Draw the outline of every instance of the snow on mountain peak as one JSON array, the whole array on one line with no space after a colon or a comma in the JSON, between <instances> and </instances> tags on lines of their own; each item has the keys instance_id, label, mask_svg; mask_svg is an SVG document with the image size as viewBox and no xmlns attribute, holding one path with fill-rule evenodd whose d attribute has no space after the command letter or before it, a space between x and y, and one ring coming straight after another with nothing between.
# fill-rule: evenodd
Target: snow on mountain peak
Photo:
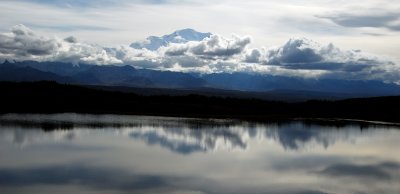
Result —
<instances>
[{"instance_id":1,"label":"snow on mountain peak","mask_svg":"<svg viewBox=\"0 0 400 194\"><path fill-rule=\"evenodd\" d=\"M176 31L171 34L162 36L163 37L151 36L149 37L144 41L135 42L130 45L133 48L140 49L145 48L149 50L156 50L161 47L169 45L171 43L185 43L191 41L200 41L212 35L211 33L201 33L189 28L185 29L184 29Z\"/></svg>"}]
</instances>

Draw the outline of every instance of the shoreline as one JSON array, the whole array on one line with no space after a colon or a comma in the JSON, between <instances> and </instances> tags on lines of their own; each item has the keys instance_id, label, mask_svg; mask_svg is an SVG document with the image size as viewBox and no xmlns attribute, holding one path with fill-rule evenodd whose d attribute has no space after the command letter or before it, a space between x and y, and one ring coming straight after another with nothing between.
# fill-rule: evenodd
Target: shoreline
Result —
<instances>
[{"instance_id":1,"label":"shoreline","mask_svg":"<svg viewBox=\"0 0 400 194\"><path fill-rule=\"evenodd\" d=\"M96 114L139 115L177 117L236 119L258 121L305 119L322 120L351 121L386 124L395 124L400 125L400 114L397 113L400 106L400 96L349 99L336 101L328 101L314 100L292 103L288 102L270 101L255 99L243 99L228 97L214 97L197 95L175 96L143 96L132 93L116 92L87 88L82 86L58 84L54 82L13 83L9 82L0 82L0 90L2 94L0 98L0 114L15 113L69 113Z\"/></svg>"}]
</instances>

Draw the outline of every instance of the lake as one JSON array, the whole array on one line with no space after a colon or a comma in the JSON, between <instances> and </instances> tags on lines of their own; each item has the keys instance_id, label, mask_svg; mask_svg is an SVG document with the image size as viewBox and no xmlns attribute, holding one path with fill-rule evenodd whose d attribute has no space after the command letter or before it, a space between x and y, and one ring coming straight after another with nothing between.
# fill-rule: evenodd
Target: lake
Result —
<instances>
[{"instance_id":1,"label":"lake","mask_svg":"<svg viewBox=\"0 0 400 194\"><path fill-rule=\"evenodd\" d=\"M65 114L39 115L35 114L9 114L0 116L0 194L27 193L31 194L54 193L61 194L102 193L215 193L228 194L251 193L301 194L340 193L352 194L373 193L400 193L400 128L396 126L346 122L305 121L297 120L281 122L248 122L239 120L174 118L164 117L103 115Z\"/></svg>"}]
</instances>

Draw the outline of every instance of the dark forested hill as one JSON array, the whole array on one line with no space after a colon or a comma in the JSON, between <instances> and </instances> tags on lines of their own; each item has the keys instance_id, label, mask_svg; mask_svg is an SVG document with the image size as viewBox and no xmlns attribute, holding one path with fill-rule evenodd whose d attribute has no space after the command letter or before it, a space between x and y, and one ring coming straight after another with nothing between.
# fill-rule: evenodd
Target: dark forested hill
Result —
<instances>
[{"instance_id":1,"label":"dark forested hill","mask_svg":"<svg viewBox=\"0 0 400 194\"><path fill-rule=\"evenodd\" d=\"M71 85L64 85L53 82L17 83L5 82L0 82L0 89L2 92L0 103L0 113L55 113L63 112L96 113L134 114L175 116L190 117L213 117L236 118L255 118L259 119L278 118L330 118L361 119L383 121L400 122L400 114L397 113L400 106L400 97L396 96L392 97L387 97L352 99L337 101L310 101L298 103L290 103L250 99L244 99L221 97L210 97L197 95L169 96L164 95L152 96L145 96L124 92L107 91Z\"/></svg>"}]
</instances>

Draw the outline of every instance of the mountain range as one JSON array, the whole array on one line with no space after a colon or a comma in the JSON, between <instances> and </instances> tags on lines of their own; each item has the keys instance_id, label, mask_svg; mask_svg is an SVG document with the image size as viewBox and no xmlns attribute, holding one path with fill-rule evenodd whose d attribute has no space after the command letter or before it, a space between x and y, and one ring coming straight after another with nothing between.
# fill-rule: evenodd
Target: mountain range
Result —
<instances>
[{"instance_id":1,"label":"mountain range","mask_svg":"<svg viewBox=\"0 0 400 194\"><path fill-rule=\"evenodd\" d=\"M106 90L113 90L138 93L143 95L154 94L182 95L195 94L225 96L279 100L287 100L332 99L340 99L356 97L387 96L400 95L400 86L393 84L376 81L356 80L324 79L309 79L297 77L293 77L238 73L220 73L210 74L188 73L142 69L138 69L128 65L120 66L107 65L103 66L84 64L76 65L68 63L56 62L47 62L25 61L12 63L7 61L0 65L0 81L39 81L43 80L52 81L63 83L101 87Z\"/></svg>"},{"instance_id":2,"label":"mountain range","mask_svg":"<svg viewBox=\"0 0 400 194\"><path fill-rule=\"evenodd\" d=\"M373 80L356 80L317 78L310 78L270 75L238 72L234 73L215 73L209 74L176 72L146 69L139 69L129 65L110 65L76 64L61 62L44 62L30 61L10 62L6 60L0 67L0 81L39 81L43 80L101 88L105 90L111 90L138 93L142 95L179 95L198 94L210 96L224 96L246 98L255 98L273 100L300 101L314 99L336 100L345 98L400 95L400 85ZM161 37L151 36L141 42L134 42L130 46L136 49L156 50L161 47L176 43L184 43L192 41L200 41L212 36L212 33L203 33L190 29L183 29Z\"/></svg>"}]
</instances>

